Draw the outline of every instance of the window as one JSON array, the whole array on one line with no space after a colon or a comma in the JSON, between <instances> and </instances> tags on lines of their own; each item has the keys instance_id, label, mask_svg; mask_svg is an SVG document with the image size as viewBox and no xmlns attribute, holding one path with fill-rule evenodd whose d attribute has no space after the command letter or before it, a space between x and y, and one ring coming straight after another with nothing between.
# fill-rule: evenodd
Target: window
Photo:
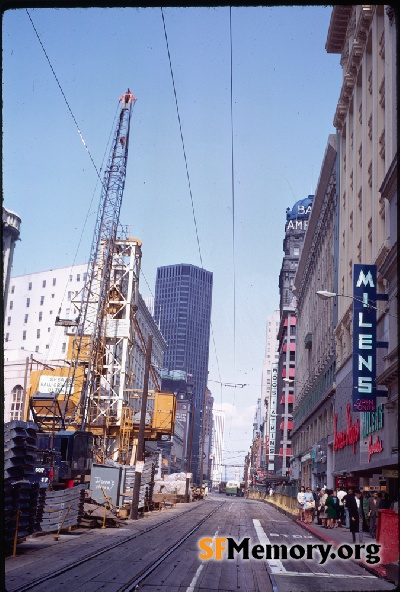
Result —
<instances>
[{"instance_id":1,"label":"window","mask_svg":"<svg viewBox=\"0 0 400 592\"><path fill-rule=\"evenodd\" d=\"M22 336L23 340L26 340L26 331L23 331L23 338Z\"/></svg>"},{"instance_id":2,"label":"window","mask_svg":"<svg viewBox=\"0 0 400 592\"><path fill-rule=\"evenodd\" d=\"M299 256L300 252L300 251L299 247L294 247L293 252L294 256Z\"/></svg>"},{"instance_id":3,"label":"window","mask_svg":"<svg viewBox=\"0 0 400 592\"><path fill-rule=\"evenodd\" d=\"M80 274L77 274L76 280L79 282L80 280Z\"/></svg>"},{"instance_id":4,"label":"window","mask_svg":"<svg viewBox=\"0 0 400 592\"><path fill-rule=\"evenodd\" d=\"M43 313L41 312L39 312L39 322L43 320L42 319Z\"/></svg>"},{"instance_id":5,"label":"window","mask_svg":"<svg viewBox=\"0 0 400 592\"><path fill-rule=\"evenodd\" d=\"M7 325L9 326L11 323L11 317L8 317L7 320Z\"/></svg>"},{"instance_id":6,"label":"window","mask_svg":"<svg viewBox=\"0 0 400 592\"><path fill-rule=\"evenodd\" d=\"M29 307L30 305L30 298L27 298L26 305L26 307Z\"/></svg>"},{"instance_id":7,"label":"window","mask_svg":"<svg viewBox=\"0 0 400 592\"><path fill-rule=\"evenodd\" d=\"M9 333L6 333L5 336L5 341L8 342L9 338Z\"/></svg>"},{"instance_id":8,"label":"window","mask_svg":"<svg viewBox=\"0 0 400 592\"><path fill-rule=\"evenodd\" d=\"M40 305L43 305L44 301L44 296L41 296L40 301Z\"/></svg>"},{"instance_id":9,"label":"window","mask_svg":"<svg viewBox=\"0 0 400 592\"><path fill-rule=\"evenodd\" d=\"M16 420L22 420L23 404L24 398L23 393L23 389L21 385L17 385L12 389L12 393L11 410L10 417L11 421Z\"/></svg>"},{"instance_id":10,"label":"window","mask_svg":"<svg viewBox=\"0 0 400 592\"><path fill-rule=\"evenodd\" d=\"M39 347L38 344L35 348L35 352L39 352Z\"/></svg>"},{"instance_id":11,"label":"window","mask_svg":"<svg viewBox=\"0 0 400 592\"><path fill-rule=\"evenodd\" d=\"M66 343L65 341L62 345L62 352L64 353L66 350Z\"/></svg>"},{"instance_id":12,"label":"window","mask_svg":"<svg viewBox=\"0 0 400 592\"><path fill-rule=\"evenodd\" d=\"M52 331L51 330L50 326L49 328L48 326L48 332Z\"/></svg>"},{"instance_id":13,"label":"window","mask_svg":"<svg viewBox=\"0 0 400 592\"><path fill-rule=\"evenodd\" d=\"M70 290L68 293L68 301L71 301L72 293Z\"/></svg>"},{"instance_id":14,"label":"window","mask_svg":"<svg viewBox=\"0 0 400 592\"><path fill-rule=\"evenodd\" d=\"M10 301L9 305L9 309L12 310L13 308L13 301Z\"/></svg>"},{"instance_id":15,"label":"window","mask_svg":"<svg viewBox=\"0 0 400 592\"><path fill-rule=\"evenodd\" d=\"M53 294L52 293L51 298L54 298L55 296L55 294Z\"/></svg>"},{"instance_id":16,"label":"window","mask_svg":"<svg viewBox=\"0 0 400 592\"><path fill-rule=\"evenodd\" d=\"M28 286L28 290L32 290L32 282L29 282Z\"/></svg>"},{"instance_id":17,"label":"window","mask_svg":"<svg viewBox=\"0 0 400 592\"><path fill-rule=\"evenodd\" d=\"M12 295L15 291L15 286L12 286L11 289L11 293Z\"/></svg>"},{"instance_id":18,"label":"window","mask_svg":"<svg viewBox=\"0 0 400 592\"><path fill-rule=\"evenodd\" d=\"M24 323L27 323L28 321L28 314L25 314L24 319Z\"/></svg>"},{"instance_id":19,"label":"window","mask_svg":"<svg viewBox=\"0 0 400 592\"><path fill-rule=\"evenodd\" d=\"M69 277L69 281L72 281L73 277L71 274Z\"/></svg>"},{"instance_id":20,"label":"window","mask_svg":"<svg viewBox=\"0 0 400 592\"><path fill-rule=\"evenodd\" d=\"M37 338L40 338L40 329L37 329Z\"/></svg>"},{"instance_id":21,"label":"window","mask_svg":"<svg viewBox=\"0 0 400 592\"><path fill-rule=\"evenodd\" d=\"M57 285L56 284L56 278L53 278L52 283L53 286Z\"/></svg>"},{"instance_id":22,"label":"window","mask_svg":"<svg viewBox=\"0 0 400 592\"><path fill-rule=\"evenodd\" d=\"M49 345L47 343L46 348L47 349L49 349Z\"/></svg>"},{"instance_id":23,"label":"window","mask_svg":"<svg viewBox=\"0 0 400 592\"><path fill-rule=\"evenodd\" d=\"M47 287L46 286L46 280L43 280L42 285L43 288Z\"/></svg>"}]
</instances>

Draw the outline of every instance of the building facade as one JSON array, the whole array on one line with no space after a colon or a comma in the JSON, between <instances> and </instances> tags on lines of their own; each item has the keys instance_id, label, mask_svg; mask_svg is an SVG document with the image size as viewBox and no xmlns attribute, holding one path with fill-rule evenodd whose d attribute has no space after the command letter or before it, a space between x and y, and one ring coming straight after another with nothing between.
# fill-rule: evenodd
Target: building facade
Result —
<instances>
[{"instance_id":1,"label":"building facade","mask_svg":"<svg viewBox=\"0 0 400 592\"><path fill-rule=\"evenodd\" d=\"M213 407L212 412L213 422L212 437L211 460L212 458L211 467L211 478L213 487L217 487L222 480L223 472L223 449L224 437L225 417L225 413L223 410Z\"/></svg>"},{"instance_id":2,"label":"building facade","mask_svg":"<svg viewBox=\"0 0 400 592\"><path fill-rule=\"evenodd\" d=\"M5 421L13 419L22 419L26 401L25 396L31 371L40 369L44 364L53 367L65 366L65 361L68 350L69 328L55 325L56 317L63 319L75 319L79 313L73 301L78 302L86 278L87 264L81 264L11 278L4 327L4 398ZM158 382L161 386L161 377L158 370L163 366L164 353L167 345L147 307L139 294L136 319L146 344L149 333L153 335L152 352L152 362L154 370L158 373ZM131 370L133 374L132 389L143 390L145 366L145 353L143 341L135 330ZM149 390L154 390L155 386L152 376L149 375Z\"/></svg>"},{"instance_id":3,"label":"building facade","mask_svg":"<svg viewBox=\"0 0 400 592\"><path fill-rule=\"evenodd\" d=\"M336 384L334 426L334 477L357 479L360 486L385 488L393 498L398 495L398 338L397 273L395 264L397 248L397 31L394 8L387 5L338 5L333 8L326 46L328 52L338 54L343 70L343 82L334 119L338 137L339 173L337 278L333 276L331 285L324 287L337 295L337 321L335 325L336 351ZM376 394L376 403L363 412L363 387L358 392L359 408L355 408L354 398L355 384L362 371L353 367L354 346L353 338L358 327L359 317L353 317L355 302L353 296L357 279L355 265L376 270L376 283L373 287L376 292L376 338L378 343L373 342L370 353L376 380L369 389ZM325 304L326 311L335 304L329 299Z\"/></svg>"},{"instance_id":4,"label":"building facade","mask_svg":"<svg viewBox=\"0 0 400 592\"><path fill-rule=\"evenodd\" d=\"M329 285L335 275L336 248L335 235L337 216L337 136L330 134L319 178L302 250L294 282L296 301L297 333L296 340L296 379L294 383L294 395L291 472L292 480L302 485L314 487L325 485L333 488L333 404L335 368L334 307L326 308L323 302L317 297L317 292Z\"/></svg>"},{"instance_id":5,"label":"building facade","mask_svg":"<svg viewBox=\"0 0 400 592\"><path fill-rule=\"evenodd\" d=\"M194 423L191 466L195 481L198 482L200 465L200 451L202 432L202 413L207 386L210 330L212 298L212 287L213 277L212 273L192 265L186 264L179 264L158 268L155 289L154 317L168 345L164 360L164 368L168 370L181 370L192 376L193 384L193 413Z\"/></svg>"},{"instance_id":6,"label":"building facade","mask_svg":"<svg viewBox=\"0 0 400 592\"><path fill-rule=\"evenodd\" d=\"M193 403L193 389L192 380L184 371L170 371L163 369L162 376L161 390L165 392L174 392L177 401L175 428L174 433L171 438L158 443L159 450L162 454L163 468L163 473L168 474L172 472L191 471L190 462L188 465L188 453L191 445L190 440L192 436L191 432Z\"/></svg>"},{"instance_id":7,"label":"building facade","mask_svg":"<svg viewBox=\"0 0 400 592\"><path fill-rule=\"evenodd\" d=\"M277 336L278 342L277 395L276 412L275 463L274 469L275 475L285 481L290 480L290 460L292 453L292 443L294 391L296 384L296 349L297 345L296 334L296 300L293 289L298 263L303 247L304 240L312 207L314 196L310 194L307 198L297 201L292 208L287 208L286 212L285 235L283 242L284 255L279 278L280 308L280 322Z\"/></svg>"}]
</instances>

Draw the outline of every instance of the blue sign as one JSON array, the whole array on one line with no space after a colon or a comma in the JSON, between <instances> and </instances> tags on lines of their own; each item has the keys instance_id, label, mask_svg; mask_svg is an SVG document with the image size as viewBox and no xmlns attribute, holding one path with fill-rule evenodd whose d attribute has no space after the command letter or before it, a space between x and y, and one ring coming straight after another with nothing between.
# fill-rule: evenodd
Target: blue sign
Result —
<instances>
[{"instance_id":1,"label":"blue sign","mask_svg":"<svg viewBox=\"0 0 400 592\"><path fill-rule=\"evenodd\" d=\"M377 299L376 286L377 271L375 265L354 264L353 273L353 375L352 408L353 412L376 412L376 351L377 347L376 338L376 303Z\"/></svg>"}]
</instances>

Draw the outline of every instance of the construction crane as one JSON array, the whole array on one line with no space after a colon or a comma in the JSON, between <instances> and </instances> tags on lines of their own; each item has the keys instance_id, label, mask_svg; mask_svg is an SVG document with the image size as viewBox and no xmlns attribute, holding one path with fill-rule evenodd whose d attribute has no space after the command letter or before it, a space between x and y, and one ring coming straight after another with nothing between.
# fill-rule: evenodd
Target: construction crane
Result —
<instances>
[{"instance_id":1,"label":"construction crane","mask_svg":"<svg viewBox=\"0 0 400 592\"><path fill-rule=\"evenodd\" d=\"M146 346L136 318L141 257L141 242L137 239L128 238L119 224L119 220L127 167L131 113L136 100L129 88L119 99L120 108L108 161L104 176L89 260L83 289L73 301L79 316L73 320L56 318L56 325L67 327L70 337L66 359L69 365L57 370L61 385L58 391L49 395L40 391L39 375L31 380L31 393L29 404L32 415L42 432L57 434L64 431L81 435L89 432L95 437L98 461L110 457L127 462L132 451L135 417L140 407L140 396L133 386L133 352L135 345L135 330L144 351ZM155 393L160 396L157 403L153 397L153 407L159 411L154 425L155 433L169 433L175 416L175 408L171 397L163 397L161 393ZM153 383L158 387L157 378L153 371Z\"/></svg>"}]
</instances>

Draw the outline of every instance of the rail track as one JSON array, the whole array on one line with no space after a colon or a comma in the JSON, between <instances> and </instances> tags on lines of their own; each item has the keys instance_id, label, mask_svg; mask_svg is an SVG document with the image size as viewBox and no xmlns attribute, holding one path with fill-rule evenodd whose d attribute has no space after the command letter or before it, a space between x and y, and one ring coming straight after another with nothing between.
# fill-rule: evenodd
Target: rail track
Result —
<instances>
[{"instance_id":1,"label":"rail track","mask_svg":"<svg viewBox=\"0 0 400 592\"><path fill-rule=\"evenodd\" d=\"M140 539L157 529L157 536L160 543L157 549L157 557L145 560L144 565L138 561L135 573L126 581L119 586L113 581L113 592L129 592L136 589L138 585L143 583L147 577L191 536L216 512L227 502L222 502L207 502L206 506L197 504L193 507L177 515L172 516L145 529L122 538L70 561L65 561L63 565L33 579L28 583L19 586L7 588L11 592L21 592L34 591L39 592L59 589L58 581L62 575L68 573L68 580L75 578L75 582L82 582L80 574L86 571L90 571L90 562L98 562L99 559L108 562L112 561L108 556L112 556L113 551L124 548L125 552L131 542L137 541L140 545ZM168 537L173 529L180 531L175 540L168 542ZM188 514L193 514L193 520L187 529ZM132 554L137 552L137 547L131 550ZM207 508L212 504L213 508L207 512ZM196 518L196 513L201 515Z\"/></svg>"}]
</instances>

